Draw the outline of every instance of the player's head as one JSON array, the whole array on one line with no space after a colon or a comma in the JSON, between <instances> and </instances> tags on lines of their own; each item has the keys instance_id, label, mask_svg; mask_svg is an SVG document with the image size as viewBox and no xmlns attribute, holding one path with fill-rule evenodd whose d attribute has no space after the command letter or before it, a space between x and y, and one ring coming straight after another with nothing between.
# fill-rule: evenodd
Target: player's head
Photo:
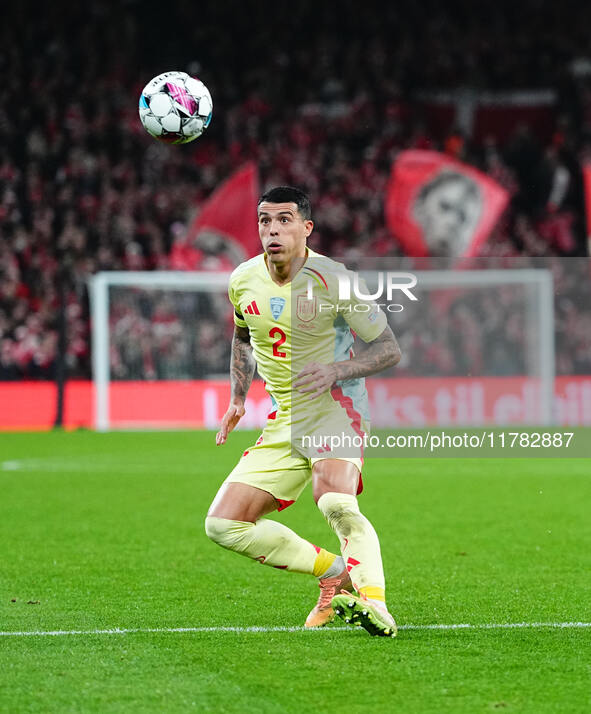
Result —
<instances>
[{"instance_id":1,"label":"player's head","mask_svg":"<svg viewBox=\"0 0 591 714\"><path fill-rule=\"evenodd\" d=\"M277 264L286 263L297 257L305 257L306 241L313 229L310 201L307 195L298 188L286 186L280 186L266 191L261 197L257 206L259 234L263 248L270 261Z\"/></svg>"},{"instance_id":2,"label":"player's head","mask_svg":"<svg viewBox=\"0 0 591 714\"><path fill-rule=\"evenodd\" d=\"M482 197L478 184L469 177L456 171L444 170L421 189L414 206L414 216L423 229L423 236L431 256L457 256L462 255L469 244L482 212Z\"/></svg>"},{"instance_id":3,"label":"player's head","mask_svg":"<svg viewBox=\"0 0 591 714\"><path fill-rule=\"evenodd\" d=\"M262 202L277 203L295 203L303 221L311 220L311 204L308 195L296 187L286 186L280 186L268 190L259 198L258 207Z\"/></svg>"}]
</instances>

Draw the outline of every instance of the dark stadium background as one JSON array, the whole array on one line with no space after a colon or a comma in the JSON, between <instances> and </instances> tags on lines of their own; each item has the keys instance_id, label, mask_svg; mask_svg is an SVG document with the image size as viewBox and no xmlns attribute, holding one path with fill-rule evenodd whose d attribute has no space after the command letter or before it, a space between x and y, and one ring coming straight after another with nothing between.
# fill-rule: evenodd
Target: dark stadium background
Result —
<instances>
[{"instance_id":1,"label":"dark stadium background","mask_svg":"<svg viewBox=\"0 0 591 714\"><path fill-rule=\"evenodd\" d=\"M257 162L262 185L293 183L310 192L315 208L315 248L335 256L401 255L383 220L383 195L393 158L404 148L441 150L489 174L510 192L511 204L483 249L483 256L586 256L587 248L581 164L591 152L591 7L577 2L499 1L488 4L459 0L444 3L422 0L413 4L285 2L97 2L11 3L3 8L0 42L0 381L90 377L90 344L87 278L98 270L167 269L174 241L213 190L247 160ZM146 134L137 120L137 97L149 78L169 68L195 73L210 87L215 101L212 125L201 139L184 147L161 147ZM532 99L528 110L520 113L504 100L478 113L470 136L457 123L457 97L508 94L520 90ZM573 335L563 335L557 374L591 374L591 349L577 331L576 304L567 301ZM197 376L205 376L228 355L204 328ZM204 255L202 269L220 269L215 257ZM567 179L564 191L552 192L559 174Z\"/></svg>"}]
</instances>

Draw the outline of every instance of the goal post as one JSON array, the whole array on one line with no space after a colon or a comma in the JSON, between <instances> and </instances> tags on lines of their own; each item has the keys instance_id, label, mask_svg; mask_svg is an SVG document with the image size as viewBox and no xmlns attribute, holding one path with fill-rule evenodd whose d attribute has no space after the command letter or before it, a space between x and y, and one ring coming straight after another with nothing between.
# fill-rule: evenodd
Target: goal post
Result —
<instances>
[{"instance_id":1,"label":"goal post","mask_svg":"<svg viewBox=\"0 0 591 714\"><path fill-rule=\"evenodd\" d=\"M415 272L417 283L421 288L434 289L446 288L452 290L459 288L488 289L501 288L505 286L521 286L527 291L526 306L527 313L525 322L533 328L525 333L529 343L528 350L533 358L538 354L537 363L531 366L531 372L539 379L540 391L540 404L539 423L549 425L553 423L553 413L555 369L554 304L554 284L552 272L547 269L518 268L503 270L436 270Z\"/></svg>"},{"instance_id":2,"label":"goal post","mask_svg":"<svg viewBox=\"0 0 591 714\"><path fill-rule=\"evenodd\" d=\"M113 288L122 288L130 290L142 290L148 293L160 290L194 293L213 293L225 299L230 273L167 271L106 271L98 273L91 277L89 287L92 333L92 369L94 389L94 428L99 431L107 431L111 428L110 403L111 366L110 361L111 348L110 321L109 314L112 303L110 294Z\"/></svg>"},{"instance_id":3,"label":"goal post","mask_svg":"<svg viewBox=\"0 0 591 714\"><path fill-rule=\"evenodd\" d=\"M141 272L117 271L96 273L89 281L92 333L92 367L94 387L94 426L99 432L117 428L168 428L186 425L212 427L224 408L222 390L227 386L233 314L227 295L229 273L158 271ZM525 331L514 343L516 354L506 354L502 365L482 368L467 355L466 364L453 373L467 381L477 379L525 378L535 386L537 405L520 423L552 425L555 375L554 292L552 271L545 269L519 268L515 269L416 270L418 302L405 308L404 315L388 315L389 321L402 346L404 363L385 376L392 381L394 392L404 380L429 382L447 379L445 369L423 359L425 343L432 351L449 349L429 343L434 332L454 347L449 325L471 310L476 303L486 304L489 314L498 303L499 314L494 329ZM133 417L120 416L118 403L139 399ZM264 417L262 401L248 411L257 414L246 425L259 426ZM174 384L176 402L187 401L174 416L168 402ZM377 281L378 271L359 271L369 288ZM204 414L191 417L192 404L202 396ZM145 390L157 395L142 413ZM253 385L254 392L264 398L261 384ZM154 404L161 414L147 414ZM486 344L496 347L493 335ZM158 385L171 387L168 391L158 390ZM435 314L430 304L438 306Z\"/></svg>"}]
</instances>

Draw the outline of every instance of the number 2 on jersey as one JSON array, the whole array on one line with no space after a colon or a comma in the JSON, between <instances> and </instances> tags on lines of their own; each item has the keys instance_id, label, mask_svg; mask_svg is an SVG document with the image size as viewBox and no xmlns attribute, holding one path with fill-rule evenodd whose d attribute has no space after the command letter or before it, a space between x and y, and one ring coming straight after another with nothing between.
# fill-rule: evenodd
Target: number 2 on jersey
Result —
<instances>
[{"instance_id":1,"label":"number 2 on jersey","mask_svg":"<svg viewBox=\"0 0 591 714\"><path fill-rule=\"evenodd\" d=\"M273 342L273 356L278 357L285 358L287 355L287 353L278 349L287 339L285 333L279 327L275 326L269 331L269 335L272 339L278 336L275 342Z\"/></svg>"}]
</instances>

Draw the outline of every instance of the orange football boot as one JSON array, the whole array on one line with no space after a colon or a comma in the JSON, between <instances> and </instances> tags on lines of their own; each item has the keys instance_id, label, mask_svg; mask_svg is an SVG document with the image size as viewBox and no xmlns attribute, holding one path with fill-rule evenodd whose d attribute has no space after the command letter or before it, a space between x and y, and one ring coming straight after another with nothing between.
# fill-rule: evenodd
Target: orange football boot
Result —
<instances>
[{"instance_id":1,"label":"orange football boot","mask_svg":"<svg viewBox=\"0 0 591 714\"><path fill-rule=\"evenodd\" d=\"M346 568L337 576L330 578L324 578L319 580L320 594L316 604L309 614L305 623L305 627L321 627L331 622L335 616L335 612L331 604L332 599L338 592L345 591L352 592L354 588Z\"/></svg>"}]
</instances>

